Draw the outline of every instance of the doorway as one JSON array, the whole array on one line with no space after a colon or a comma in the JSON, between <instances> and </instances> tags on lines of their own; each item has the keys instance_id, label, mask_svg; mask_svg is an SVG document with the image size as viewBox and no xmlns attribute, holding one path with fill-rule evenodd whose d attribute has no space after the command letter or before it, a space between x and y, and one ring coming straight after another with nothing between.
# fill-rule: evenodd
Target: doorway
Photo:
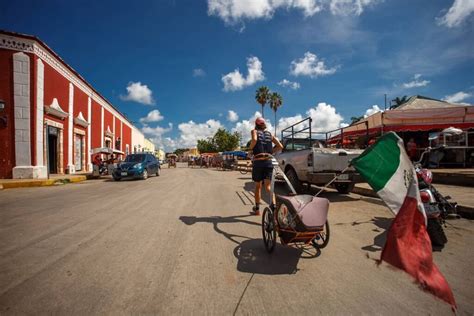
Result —
<instances>
[{"instance_id":1,"label":"doorway","mask_svg":"<svg viewBox=\"0 0 474 316\"><path fill-rule=\"evenodd\" d=\"M56 127L48 126L48 159L48 163L49 173L52 174L57 174L58 172L58 167L57 169L58 163L58 130Z\"/></svg>"},{"instance_id":2,"label":"doorway","mask_svg":"<svg viewBox=\"0 0 474 316\"><path fill-rule=\"evenodd\" d=\"M75 145L74 152L75 166L75 170L77 171L81 171L82 169L82 164L83 156L82 152L83 144L83 138L81 135L75 134Z\"/></svg>"}]
</instances>

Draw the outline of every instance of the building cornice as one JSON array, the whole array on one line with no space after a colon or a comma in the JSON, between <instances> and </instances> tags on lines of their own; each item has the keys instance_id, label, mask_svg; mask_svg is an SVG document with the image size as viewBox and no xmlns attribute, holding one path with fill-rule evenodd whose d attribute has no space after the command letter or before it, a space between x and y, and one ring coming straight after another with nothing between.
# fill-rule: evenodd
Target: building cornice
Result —
<instances>
[{"instance_id":1,"label":"building cornice","mask_svg":"<svg viewBox=\"0 0 474 316\"><path fill-rule=\"evenodd\" d=\"M130 127L134 125L130 123L124 115L117 110L96 91L70 66L68 65L45 44L38 39L30 36L19 34L11 35L6 32L0 31L0 48L30 53L35 55L54 69L78 88L107 110L116 116L123 118L123 122Z\"/></svg>"}]
</instances>

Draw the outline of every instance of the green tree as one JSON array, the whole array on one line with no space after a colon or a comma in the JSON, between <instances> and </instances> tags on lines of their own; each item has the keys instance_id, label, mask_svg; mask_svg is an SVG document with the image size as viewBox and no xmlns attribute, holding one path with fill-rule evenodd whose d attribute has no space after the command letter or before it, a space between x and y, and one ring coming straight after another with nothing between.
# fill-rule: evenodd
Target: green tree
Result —
<instances>
[{"instance_id":1,"label":"green tree","mask_svg":"<svg viewBox=\"0 0 474 316\"><path fill-rule=\"evenodd\" d=\"M354 116L352 117L351 118L351 125L356 123L365 117L363 116Z\"/></svg>"},{"instance_id":2,"label":"green tree","mask_svg":"<svg viewBox=\"0 0 474 316\"><path fill-rule=\"evenodd\" d=\"M174 155L175 154L179 156L183 154L185 152L189 150L190 149L184 148L178 148L180 149L177 149L174 151Z\"/></svg>"},{"instance_id":3,"label":"green tree","mask_svg":"<svg viewBox=\"0 0 474 316\"><path fill-rule=\"evenodd\" d=\"M407 102L409 98L405 95L401 98L397 97L391 101L395 103L390 106L390 110L394 109Z\"/></svg>"},{"instance_id":4,"label":"green tree","mask_svg":"<svg viewBox=\"0 0 474 316\"><path fill-rule=\"evenodd\" d=\"M264 117L264 107L267 103L269 100L270 91L269 91L268 87L264 86L262 86L256 90L256 94L255 98L258 104L259 103L261 105L262 111L262 117Z\"/></svg>"},{"instance_id":5,"label":"green tree","mask_svg":"<svg viewBox=\"0 0 474 316\"><path fill-rule=\"evenodd\" d=\"M235 132L236 133L232 133L223 128L219 128L221 129L218 129L213 138L213 142L219 152L236 150L235 149L239 146L240 141L240 137L239 133Z\"/></svg>"},{"instance_id":6,"label":"green tree","mask_svg":"<svg viewBox=\"0 0 474 316\"><path fill-rule=\"evenodd\" d=\"M218 151L211 137L207 139L201 139L197 141L197 148L200 153L201 153L217 152Z\"/></svg>"},{"instance_id":7,"label":"green tree","mask_svg":"<svg viewBox=\"0 0 474 316\"><path fill-rule=\"evenodd\" d=\"M276 136L277 124L277 118L276 113L279 107L282 106L283 102L282 96L276 92L274 92L270 95L269 100L269 104L270 108L274 111L274 118L275 130L275 134Z\"/></svg>"}]
</instances>

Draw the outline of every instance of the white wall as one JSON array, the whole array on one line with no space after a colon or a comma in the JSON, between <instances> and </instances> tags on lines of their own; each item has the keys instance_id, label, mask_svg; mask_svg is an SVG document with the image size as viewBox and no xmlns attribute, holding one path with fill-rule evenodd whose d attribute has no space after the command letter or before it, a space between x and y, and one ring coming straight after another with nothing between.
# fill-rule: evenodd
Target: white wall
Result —
<instances>
[{"instance_id":1,"label":"white wall","mask_svg":"<svg viewBox=\"0 0 474 316\"><path fill-rule=\"evenodd\" d=\"M141 152L144 147L145 149L145 137L143 133L137 128L134 125L132 128L132 142L130 150L132 154L134 151L135 147L137 148L137 152Z\"/></svg>"}]
</instances>

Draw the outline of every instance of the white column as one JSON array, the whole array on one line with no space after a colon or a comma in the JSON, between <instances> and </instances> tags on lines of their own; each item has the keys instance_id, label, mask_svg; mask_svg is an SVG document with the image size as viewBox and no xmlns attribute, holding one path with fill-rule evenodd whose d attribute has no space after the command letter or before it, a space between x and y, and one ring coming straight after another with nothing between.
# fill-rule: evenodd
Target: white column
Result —
<instances>
[{"instance_id":1,"label":"white column","mask_svg":"<svg viewBox=\"0 0 474 316\"><path fill-rule=\"evenodd\" d=\"M123 147L123 122L124 121L120 120L120 146L119 150L122 151L124 150L122 149Z\"/></svg>"},{"instance_id":2,"label":"white column","mask_svg":"<svg viewBox=\"0 0 474 316\"><path fill-rule=\"evenodd\" d=\"M34 168L31 163L31 148L30 111L31 107L30 100L30 60L29 56L21 52L13 54L13 74L14 96L14 120L15 134L14 138L15 144L15 166L12 171L13 175L13 178L38 178L37 174L34 172Z\"/></svg>"},{"instance_id":3,"label":"white column","mask_svg":"<svg viewBox=\"0 0 474 316\"><path fill-rule=\"evenodd\" d=\"M101 105L101 147L104 147L104 135L105 137L104 132L105 134L104 127L104 109Z\"/></svg>"},{"instance_id":4,"label":"white column","mask_svg":"<svg viewBox=\"0 0 474 316\"><path fill-rule=\"evenodd\" d=\"M73 151L74 139L73 134L74 114L73 109L74 87L72 83L69 83L69 101L68 114L69 112L68 121L68 150L67 155L68 153L67 166L67 173L71 174L75 173L75 166L73 162Z\"/></svg>"},{"instance_id":5,"label":"white column","mask_svg":"<svg viewBox=\"0 0 474 316\"><path fill-rule=\"evenodd\" d=\"M36 99L36 166L38 170L38 178L47 178L47 168L44 161L44 108L44 65L41 59L37 59L37 66L36 89L37 94Z\"/></svg>"},{"instance_id":6,"label":"white column","mask_svg":"<svg viewBox=\"0 0 474 316\"><path fill-rule=\"evenodd\" d=\"M115 142L116 138L115 129L115 117L116 116L112 115L113 121L113 127L112 131L113 135L112 144L112 148L115 149Z\"/></svg>"},{"instance_id":7,"label":"white column","mask_svg":"<svg viewBox=\"0 0 474 316\"><path fill-rule=\"evenodd\" d=\"M90 172L92 171L92 167L90 151L91 151L91 117L92 117L91 113L92 109L91 102L91 98L89 95L88 100L88 115L87 119L89 124L87 128L87 150L86 154L88 157L88 169L86 169Z\"/></svg>"}]
</instances>

